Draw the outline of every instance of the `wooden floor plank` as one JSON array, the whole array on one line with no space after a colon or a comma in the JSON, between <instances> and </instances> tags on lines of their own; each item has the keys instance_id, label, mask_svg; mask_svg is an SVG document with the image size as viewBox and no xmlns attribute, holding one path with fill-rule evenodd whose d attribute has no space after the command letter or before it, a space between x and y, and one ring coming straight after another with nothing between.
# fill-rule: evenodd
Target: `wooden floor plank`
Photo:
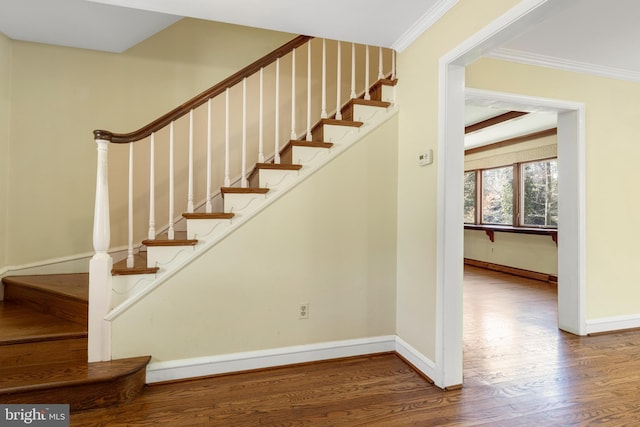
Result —
<instances>
[{"instance_id":1,"label":"wooden floor plank","mask_svg":"<svg viewBox=\"0 0 640 427\"><path fill-rule=\"evenodd\" d=\"M173 426L213 425L218 426L434 426L585 426L590 425L627 426L640 424L640 331L634 330L588 337L579 337L557 330L557 291L555 285L467 266L465 270L464 309L464 386L461 390L443 391L428 383L396 355L386 354L303 365L148 387L143 395L128 404L72 414L72 426L168 425Z\"/></svg>"}]
</instances>

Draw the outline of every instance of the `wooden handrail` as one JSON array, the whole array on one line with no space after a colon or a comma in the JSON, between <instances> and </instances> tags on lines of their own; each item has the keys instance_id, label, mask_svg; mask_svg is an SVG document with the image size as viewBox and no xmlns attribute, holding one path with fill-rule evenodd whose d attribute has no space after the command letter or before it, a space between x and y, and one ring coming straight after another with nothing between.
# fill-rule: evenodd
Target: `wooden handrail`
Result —
<instances>
[{"instance_id":1,"label":"wooden handrail","mask_svg":"<svg viewBox=\"0 0 640 427\"><path fill-rule=\"evenodd\" d=\"M283 56L312 39L312 37L302 35L295 38L230 76L212 87L208 89L152 122L145 126L135 131L128 133L116 133L105 130L94 130L93 133L95 139L105 140L114 143L126 143L138 141L165 127L170 123L185 115L191 110L207 102L207 100L216 96L222 93L228 88L240 83L244 78L254 74L264 67L272 63L278 58Z\"/></svg>"}]
</instances>

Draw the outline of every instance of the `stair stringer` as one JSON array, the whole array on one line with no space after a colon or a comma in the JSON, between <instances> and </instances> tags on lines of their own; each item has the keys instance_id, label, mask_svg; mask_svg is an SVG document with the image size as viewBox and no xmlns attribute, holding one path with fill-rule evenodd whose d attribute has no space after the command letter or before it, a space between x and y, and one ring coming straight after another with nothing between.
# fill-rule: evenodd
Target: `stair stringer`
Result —
<instances>
[{"instance_id":1,"label":"stair stringer","mask_svg":"<svg viewBox=\"0 0 640 427\"><path fill-rule=\"evenodd\" d=\"M337 161L317 167L313 174L307 173L301 183L310 182L271 208L260 211L264 216L243 222L246 227L234 227L238 233L227 234L225 244L212 245L191 262L194 268L173 273L162 282L169 286L155 286L153 296L130 301L127 308L112 312L114 345L112 355L119 358L126 354L136 354L143 348L154 355L155 362L267 348L320 342L395 334L395 257L397 149L397 119L384 126L367 126L352 141L360 140L376 129L381 130L354 147L340 147L340 153L332 152L331 158ZM250 348L239 348L234 345L241 334L233 332L226 335L218 330L227 326L244 327L220 312L220 306L235 307L239 300L241 304L232 312L250 320L254 335L261 327L270 330L263 338L269 340L278 328L273 326L283 315L294 320L284 328L315 328L315 322L320 322L322 329L330 329L325 333L284 338L290 331L283 330L283 340L268 344L245 337L244 344ZM238 270L243 276L247 270L249 275L266 277L276 285L261 287L260 280L242 282L252 290L246 301L259 306L243 315L241 290L232 283ZM271 304L279 306L263 324L255 317L271 303L262 303L261 294L277 295L282 289L279 277L291 291L282 301L278 296ZM296 313L298 282L301 288L310 287L311 318L299 322ZM291 258L309 260L309 266L290 268ZM324 298L336 298L336 304L318 303L317 292ZM375 124L383 124L395 116L396 112L391 110ZM340 313L354 318L343 323L349 327L338 326ZM212 340L223 344L223 349L211 348ZM288 242L285 250L279 250L278 242ZM300 251L289 243L302 241ZM215 274L220 265L224 271L220 275ZM355 301L353 308L346 302Z\"/></svg>"}]
</instances>

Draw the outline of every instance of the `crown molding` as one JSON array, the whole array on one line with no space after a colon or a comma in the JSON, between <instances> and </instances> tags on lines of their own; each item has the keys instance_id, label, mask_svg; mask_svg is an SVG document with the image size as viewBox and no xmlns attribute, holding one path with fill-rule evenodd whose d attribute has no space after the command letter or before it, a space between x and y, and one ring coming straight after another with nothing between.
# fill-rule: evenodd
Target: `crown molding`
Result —
<instances>
[{"instance_id":1,"label":"crown molding","mask_svg":"<svg viewBox=\"0 0 640 427\"><path fill-rule=\"evenodd\" d=\"M391 47L396 51L401 52L414 42L414 41L448 12L451 8L457 4L459 0L439 0L406 31L395 41Z\"/></svg>"},{"instance_id":2,"label":"crown molding","mask_svg":"<svg viewBox=\"0 0 640 427\"><path fill-rule=\"evenodd\" d=\"M491 58L515 62L537 66L551 68L603 77L636 82L640 82L640 72L598 65L590 63L569 60L561 58L543 55L511 49L501 48L497 48L484 56Z\"/></svg>"}]
</instances>

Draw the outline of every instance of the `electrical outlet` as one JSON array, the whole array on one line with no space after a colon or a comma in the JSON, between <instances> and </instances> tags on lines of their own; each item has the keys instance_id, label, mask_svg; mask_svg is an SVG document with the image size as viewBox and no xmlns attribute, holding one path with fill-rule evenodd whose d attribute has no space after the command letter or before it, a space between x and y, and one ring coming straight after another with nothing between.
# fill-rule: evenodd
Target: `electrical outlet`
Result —
<instances>
[{"instance_id":1,"label":"electrical outlet","mask_svg":"<svg viewBox=\"0 0 640 427\"><path fill-rule=\"evenodd\" d=\"M309 303L303 303L299 304L299 319L308 319L309 317Z\"/></svg>"}]
</instances>

